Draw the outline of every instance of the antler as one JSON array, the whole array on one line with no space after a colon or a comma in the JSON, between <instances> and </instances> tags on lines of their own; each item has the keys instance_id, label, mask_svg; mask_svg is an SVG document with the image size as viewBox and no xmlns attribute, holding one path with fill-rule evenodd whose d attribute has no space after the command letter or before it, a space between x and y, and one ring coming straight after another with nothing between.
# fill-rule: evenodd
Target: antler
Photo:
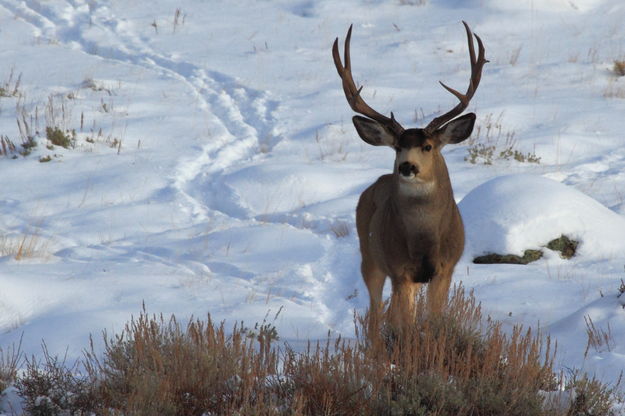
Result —
<instances>
[{"instance_id":1,"label":"antler","mask_svg":"<svg viewBox=\"0 0 625 416\"><path fill-rule=\"evenodd\" d=\"M451 88L439 81L444 88L458 98L461 101L452 110L440 116L433 119L424 129L426 134L430 134L440 127L460 114L465 110L478 87L481 77L482 69L485 63L490 62L484 58L485 49L482 42L478 35L473 34L467 23L463 20L462 22L465 27L468 41L469 52L471 64L471 76L468 88L466 94L462 94L456 90ZM473 35L476 39L478 44L478 56L476 60L473 39Z\"/></svg>"},{"instance_id":2,"label":"antler","mask_svg":"<svg viewBox=\"0 0 625 416\"><path fill-rule=\"evenodd\" d=\"M354 111L372 119L382 124L399 136L405 129L396 121L392 112L390 118L383 115L374 110L364 101L360 95L363 87L357 88L354 82L351 70L350 47L350 42L353 25L350 25L345 42L344 51L345 66L342 65L338 45L338 36L333 45L333 58L338 73L342 80L343 89L348 102L350 106Z\"/></svg>"}]
</instances>

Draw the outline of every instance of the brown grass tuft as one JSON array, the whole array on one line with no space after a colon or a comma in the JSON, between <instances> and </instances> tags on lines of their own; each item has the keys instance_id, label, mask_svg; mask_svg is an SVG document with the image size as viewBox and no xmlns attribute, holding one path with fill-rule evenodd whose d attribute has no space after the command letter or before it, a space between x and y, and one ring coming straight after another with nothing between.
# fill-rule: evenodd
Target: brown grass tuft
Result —
<instances>
[{"instance_id":1,"label":"brown grass tuft","mask_svg":"<svg viewBox=\"0 0 625 416\"><path fill-rule=\"evenodd\" d=\"M21 350L21 338L19 343L17 346L13 345L5 349L0 346L0 394L14 382L17 376L17 370L22 357Z\"/></svg>"},{"instance_id":2,"label":"brown grass tuft","mask_svg":"<svg viewBox=\"0 0 625 416\"><path fill-rule=\"evenodd\" d=\"M45 257L49 254L48 250L49 242L43 238L36 232L15 236L0 235L0 256L12 256L19 261L28 258Z\"/></svg>"},{"instance_id":3,"label":"brown grass tuft","mask_svg":"<svg viewBox=\"0 0 625 416\"><path fill-rule=\"evenodd\" d=\"M104 354L96 354L92 345L83 362L84 375L77 374L76 368L68 369L58 360L47 358L42 364L30 359L26 375L16 383L28 406L48 406L52 414L145 415L437 415L610 415L610 402L613 391L595 380L579 378L568 384L569 392L560 392L562 381L553 371L554 349L536 331L516 327L507 335L498 322L484 318L474 297L460 289L455 291L442 315L427 317L424 298L418 297L417 308L420 314L410 332L398 337L384 330L386 342L374 348L367 339L365 318L356 318L357 339L329 341L310 346L302 353L273 346L277 336L275 327L265 321L253 331L238 325L228 331L223 324L215 324L210 317L182 325L173 317L149 316L145 311L128 323L122 334L105 338Z\"/></svg>"},{"instance_id":4,"label":"brown grass tuft","mask_svg":"<svg viewBox=\"0 0 625 416\"><path fill-rule=\"evenodd\" d=\"M587 339L588 339L584 356L586 358L591 347L597 352L601 352L605 350L611 351L615 344L612 335L611 329L608 322L607 330L597 327L589 315L585 315L584 319L586 326Z\"/></svg>"},{"instance_id":5,"label":"brown grass tuft","mask_svg":"<svg viewBox=\"0 0 625 416\"><path fill-rule=\"evenodd\" d=\"M619 77L624 76L625 76L625 60L620 60L616 59L618 60L614 60L612 70L615 75Z\"/></svg>"}]
</instances>

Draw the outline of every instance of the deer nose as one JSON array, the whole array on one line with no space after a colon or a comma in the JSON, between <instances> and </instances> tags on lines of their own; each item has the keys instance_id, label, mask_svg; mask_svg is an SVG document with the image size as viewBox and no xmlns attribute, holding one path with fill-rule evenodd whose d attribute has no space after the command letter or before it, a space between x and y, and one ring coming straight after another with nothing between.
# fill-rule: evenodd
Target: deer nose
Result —
<instances>
[{"instance_id":1,"label":"deer nose","mask_svg":"<svg viewBox=\"0 0 625 416\"><path fill-rule=\"evenodd\" d=\"M399 171L402 175L407 177L412 175L416 175L418 172L418 168L414 165L409 162L404 162L399 165Z\"/></svg>"}]
</instances>

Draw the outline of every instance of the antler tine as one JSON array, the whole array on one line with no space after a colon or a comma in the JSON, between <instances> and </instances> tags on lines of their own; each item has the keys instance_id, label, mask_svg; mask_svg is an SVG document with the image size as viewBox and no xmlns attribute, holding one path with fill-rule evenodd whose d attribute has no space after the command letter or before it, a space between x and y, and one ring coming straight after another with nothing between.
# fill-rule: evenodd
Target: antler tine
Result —
<instances>
[{"instance_id":1,"label":"antler tine","mask_svg":"<svg viewBox=\"0 0 625 416\"><path fill-rule=\"evenodd\" d=\"M373 109L364 101L360 95L363 87L357 88L353 79L351 71L350 44L353 25L350 25L345 41L344 50L344 57L345 65L342 64L338 46L338 36L334 42L332 52L335 65L338 73L341 78L344 92L349 105L354 111L381 123L398 135L402 133L404 129L394 118L392 112L390 118L383 115Z\"/></svg>"},{"instance_id":2,"label":"antler tine","mask_svg":"<svg viewBox=\"0 0 625 416\"><path fill-rule=\"evenodd\" d=\"M481 75L484 64L489 61L484 58L485 50L481 38L477 35L473 34L467 23L462 21L466 31L467 36L471 67L471 75L467 92L463 94L439 81L444 88L458 98L460 102L450 111L440 116L433 119L425 128L426 133L431 133L463 112L467 108L470 101L478 87L481 79ZM476 59L473 37L477 40L478 46L478 55Z\"/></svg>"}]
</instances>

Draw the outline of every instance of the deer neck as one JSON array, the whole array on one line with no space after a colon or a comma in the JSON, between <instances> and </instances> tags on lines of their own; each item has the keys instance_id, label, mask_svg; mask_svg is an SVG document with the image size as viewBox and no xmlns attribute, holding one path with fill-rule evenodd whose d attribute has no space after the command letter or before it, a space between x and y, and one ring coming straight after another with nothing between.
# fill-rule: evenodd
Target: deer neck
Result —
<instances>
[{"instance_id":1,"label":"deer neck","mask_svg":"<svg viewBox=\"0 0 625 416\"><path fill-rule=\"evenodd\" d=\"M402 223L406 226L416 223L438 223L438 219L448 214L449 201L453 201L453 195L451 185L447 175L438 175L430 181L421 183L413 183L402 180L397 173L395 175L393 182L391 202L393 206L393 210Z\"/></svg>"}]
</instances>

